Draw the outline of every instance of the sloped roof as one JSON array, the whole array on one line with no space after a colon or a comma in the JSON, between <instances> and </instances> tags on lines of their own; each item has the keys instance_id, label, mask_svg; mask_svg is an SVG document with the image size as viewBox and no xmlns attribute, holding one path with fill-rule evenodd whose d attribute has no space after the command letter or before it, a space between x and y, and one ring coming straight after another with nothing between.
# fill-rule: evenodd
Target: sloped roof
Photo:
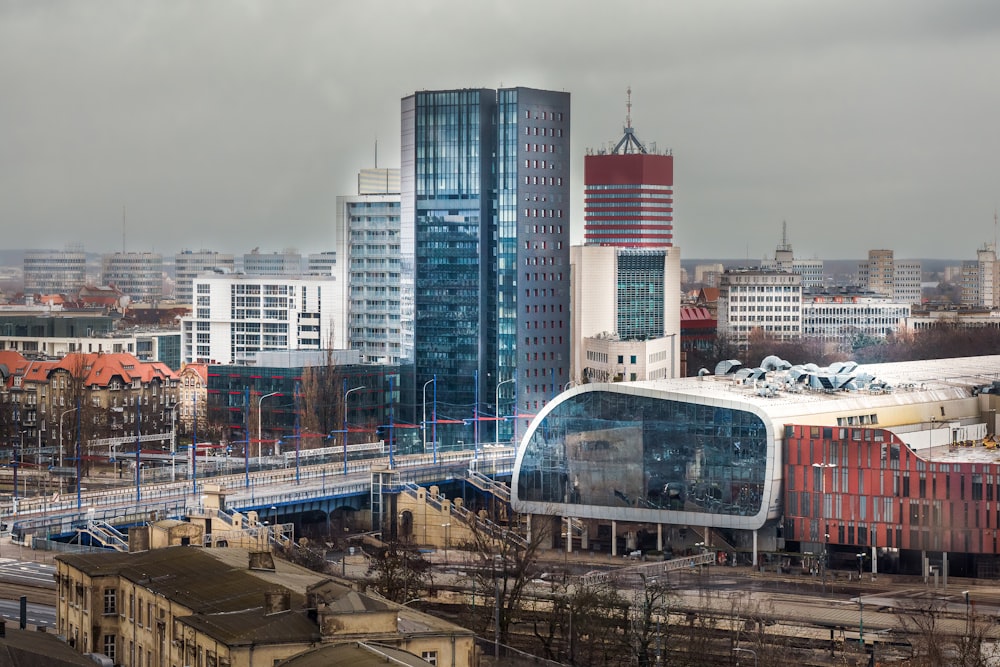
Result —
<instances>
[{"instance_id":1,"label":"sloped roof","mask_svg":"<svg viewBox=\"0 0 1000 667\"><path fill-rule=\"evenodd\" d=\"M680 310L680 319L682 322L689 321L694 321L715 320L708 309L703 307L682 307Z\"/></svg>"},{"instance_id":2,"label":"sloped roof","mask_svg":"<svg viewBox=\"0 0 1000 667\"><path fill-rule=\"evenodd\" d=\"M121 377L124 382L129 383L137 379L146 385L155 379L165 380L177 378L177 374L162 362L145 362L128 353L70 353L58 362L48 362L53 364L49 371L64 370L74 375L83 370L85 386L106 386L116 376Z\"/></svg>"},{"instance_id":3,"label":"sloped roof","mask_svg":"<svg viewBox=\"0 0 1000 667\"><path fill-rule=\"evenodd\" d=\"M179 376L191 373L197 374L203 384L207 385L208 377L208 364L202 363L186 363L181 369L178 374Z\"/></svg>"},{"instance_id":4,"label":"sloped roof","mask_svg":"<svg viewBox=\"0 0 1000 667\"><path fill-rule=\"evenodd\" d=\"M264 604L264 592L272 590L289 590L292 594L292 607L302 607L305 597L280 586L267 584L248 570L248 560L244 554L243 567L237 567L214 558L201 547L177 546L136 553L97 553L59 555L57 559L93 577L117 575L141 585L191 610L194 614L229 613L257 609L262 615Z\"/></svg>"},{"instance_id":5,"label":"sloped roof","mask_svg":"<svg viewBox=\"0 0 1000 667\"><path fill-rule=\"evenodd\" d=\"M431 664L414 654L394 647L367 642L327 645L312 649L278 663L277 667L373 667L391 664L419 667Z\"/></svg>"}]
</instances>

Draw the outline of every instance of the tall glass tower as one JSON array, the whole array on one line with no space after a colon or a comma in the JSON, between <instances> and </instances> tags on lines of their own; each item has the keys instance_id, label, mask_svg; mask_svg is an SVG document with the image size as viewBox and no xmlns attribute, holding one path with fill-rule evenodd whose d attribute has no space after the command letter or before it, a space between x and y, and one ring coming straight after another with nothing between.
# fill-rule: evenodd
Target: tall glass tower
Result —
<instances>
[{"instance_id":1,"label":"tall glass tower","mask_svg":"<svg viewBox=\"0 0 1000 667\"><path fill-rule=\"evenodd\" d=\"M436 378L437 419L474 420L454 442L509 440L516 430L522 434L530 417L561 390L569 371L569 233L570 97L568 93L516 88L423 91L402 99L401 250L413 257L414 395L420 397L424 383Z\"/></svg>"}]
</instances>

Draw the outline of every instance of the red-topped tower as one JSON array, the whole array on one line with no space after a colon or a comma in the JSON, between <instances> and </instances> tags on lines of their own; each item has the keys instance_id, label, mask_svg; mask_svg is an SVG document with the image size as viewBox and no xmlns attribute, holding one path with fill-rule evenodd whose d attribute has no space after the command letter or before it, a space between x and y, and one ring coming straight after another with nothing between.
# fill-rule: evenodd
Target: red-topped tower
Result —
<instances>
[{"instance_id":1,"label":"red-topped tower","mask_svg":"<svg viewBox=\"0 0 1000 667\"><path fill-rule=\"evenodd\" d=\"M631 125L631 91L629 87L628 93L626 125L623 137L610 152L590 152L585 156L584 169L585 195L584 206L584 244L633 248L673 246L673 157L670 150L658 153L655 149L649 150L637 138Z\"/></svg>"}]
</instances>

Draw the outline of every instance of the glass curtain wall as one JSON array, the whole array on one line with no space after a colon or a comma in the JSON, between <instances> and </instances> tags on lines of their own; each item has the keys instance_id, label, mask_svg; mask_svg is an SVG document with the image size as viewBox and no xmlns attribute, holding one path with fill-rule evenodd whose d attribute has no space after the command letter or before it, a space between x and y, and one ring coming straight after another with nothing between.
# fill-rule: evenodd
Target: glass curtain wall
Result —
<instances>
[{"instance_id":1,"label":"glass curtain wall","mask_svg":"<svg viewBox=\"0 0 1000 667\"><path fill-rule=\"evenodd\" d=\"M726 408L604 391L590 391L565 399L546 416L526 445L518 479L518 498L523 501L750 516L760 512L767 454L767 435L764 423L753 413Z\"/></svg>"}]
</instances>

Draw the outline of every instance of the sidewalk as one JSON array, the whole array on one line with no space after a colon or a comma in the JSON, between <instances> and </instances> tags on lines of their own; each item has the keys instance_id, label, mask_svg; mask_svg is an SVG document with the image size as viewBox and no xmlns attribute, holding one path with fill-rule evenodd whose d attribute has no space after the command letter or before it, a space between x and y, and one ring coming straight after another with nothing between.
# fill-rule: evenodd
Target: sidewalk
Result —
<instances>
[{"instance_id":1,"label":"sidewalk","mask_svg":"<svg viewBox=\"0 0 1000 667\"><path fill-rule=\"evenodd\" d=\"M9 535L5 535L0 538L0 558L52 564L57 553L52 551L37 550L17 544L12 542Z\"/></svg>"}]
</instances>

